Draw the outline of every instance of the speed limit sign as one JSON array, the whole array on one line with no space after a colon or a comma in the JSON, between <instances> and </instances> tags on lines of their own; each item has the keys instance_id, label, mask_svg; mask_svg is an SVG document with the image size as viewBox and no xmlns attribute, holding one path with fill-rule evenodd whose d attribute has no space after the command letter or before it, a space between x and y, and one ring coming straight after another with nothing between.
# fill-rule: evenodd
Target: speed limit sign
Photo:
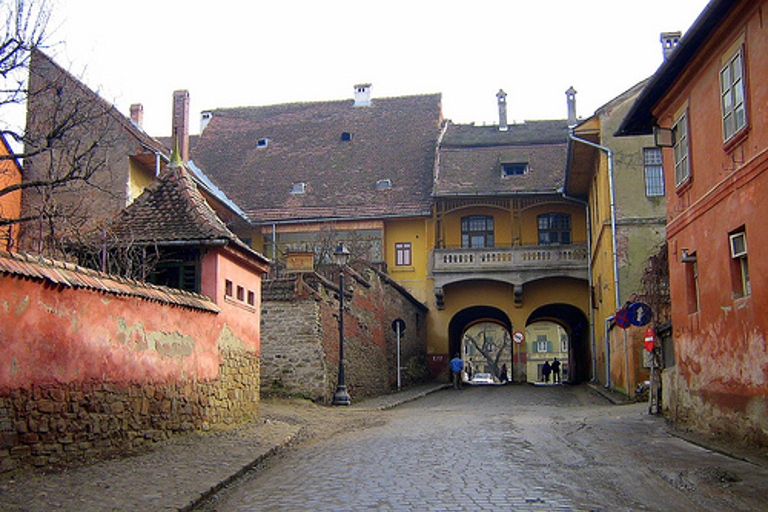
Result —
<instances>
[{"instance_id":1,"label":"speed limit sign","mask_svg":"<svg viewBox=\"0 0 768 512\"><path fill-rule=\"evenodd\" d=\"M517 331L513 333L513 339L516 344L520 344L524 342L525 338L525 337L524 333L520 331Z\"/></svg>"}]
</instances>

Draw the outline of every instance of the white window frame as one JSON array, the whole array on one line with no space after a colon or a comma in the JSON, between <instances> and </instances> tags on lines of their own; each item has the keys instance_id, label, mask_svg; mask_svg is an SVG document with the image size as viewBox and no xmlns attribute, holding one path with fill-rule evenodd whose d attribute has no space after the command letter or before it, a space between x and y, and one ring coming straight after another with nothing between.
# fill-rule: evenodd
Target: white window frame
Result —
<instances>
[{"instance_id":1,"label":"white window frame","mask_svg":"<svg viewBox=\"0 0 768 512\"><path fill-rule=\"evenodd\" d=\"M410 242L400 242L395 244L396 256L396 266L412 266L412 246Z\"/></svg>"},{"instance_id":2,"label":"white window frame","mask_svg":"<svg viewBox=\"0 0 768 512\"><path fill-rule=\"evenodd\" d=\"M739 49L728 60L720 71L720 85L723 135L723 141L728 142L748 125L745 96L746 95L743 50Z\"/></svg>"},{"instance_id":3,"label":"white window frame","mask_svg":"<svg viewBox=\"0 0 768 512\"><path fill-rule=\"evenodd\" d=\"M663 197L665 194L662 153L661 148L643 148L643 159L645 182L646 197Z\"/></svg>"},{"instance_id":4,"label":"white window frame","mask_svg":"<svg viewBox=\"0 0 768 512\"><path fill-rule=\"evenodd\" d=\"M745 231L739 231L729 235L729 245L731 258L735 260L738 265L739 277L741 286L740 295L744 297L751 295L751 287L748 262L748 253L746 235Z\"/></svg>"},{"instance_id":5,"label":"white window frame","mask_svg":"<svg viewBox=\"0 0 768 512\"><path fill-rule=\"evenodd\" d=\"M675 182L678 187L688 181L691 177L691 171L689 145L689 132L688 113L686 109L675 122L672 128L673 134L673 145L675 176Z\"/></svg>"}]
</instances>

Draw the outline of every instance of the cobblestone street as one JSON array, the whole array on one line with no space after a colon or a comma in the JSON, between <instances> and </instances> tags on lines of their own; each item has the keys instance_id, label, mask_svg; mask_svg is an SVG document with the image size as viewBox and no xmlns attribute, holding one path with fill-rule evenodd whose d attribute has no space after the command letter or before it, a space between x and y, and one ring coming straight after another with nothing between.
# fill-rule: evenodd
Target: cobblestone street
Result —
<instances>
[{"instance_id":1,"label":"cobblestone street","mask_svg":"<svg viewBox=\"0 0 768 512\"><path fill-rule=\"evenodd\" d=\"M445 390L381 414L379 422L324 438L310 439L266 462L199 509L220 512L269 510L358 511L453 510L484 511L704 511L768 510L768 472L764 467L706 450L672 435L663 419L647 415L647 404L613 405L585 386L510 386L467 388L461 391Z\"/></svg>"}]
</instances>

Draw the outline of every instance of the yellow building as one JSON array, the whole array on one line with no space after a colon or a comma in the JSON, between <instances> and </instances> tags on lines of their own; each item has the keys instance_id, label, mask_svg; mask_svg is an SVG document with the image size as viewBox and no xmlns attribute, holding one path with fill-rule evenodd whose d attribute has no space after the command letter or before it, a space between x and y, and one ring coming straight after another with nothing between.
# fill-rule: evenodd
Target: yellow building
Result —
<instances>
[{"instance_id":1,"label":"yellow building","mask_svg":"<svg viewBox=\"0 0 768 512\"><path fill-rule=\"evenodd\" d=\"M529 344L512 342L514 334L542 322L555 322L567 336L567 349L563 356L574 380L591 378L588 327L587 229L584 203L562 194L569 143L566 121L542 121L508 125L501 117L499 126L458 125L442 120L440 95L372 99L369 85L356 86L354 100L214 110L204 114L207 124L191 151L192 160L248 214L252 226L239 231L280 270L285 254L297 251L314 252L316 265L324 265L339 242L344 242L355 257L379 264L396 281L427 307L427 354L432 376L447 379L448 360L456 353L467 354L473 327L501 329L494 340L506 339L511 347L490 356L491 364L481 363L499 373L503 364L514 381L527 381ZM500 114L505 107L503 96L499 95Z\"/></svg>"}]
</instances>

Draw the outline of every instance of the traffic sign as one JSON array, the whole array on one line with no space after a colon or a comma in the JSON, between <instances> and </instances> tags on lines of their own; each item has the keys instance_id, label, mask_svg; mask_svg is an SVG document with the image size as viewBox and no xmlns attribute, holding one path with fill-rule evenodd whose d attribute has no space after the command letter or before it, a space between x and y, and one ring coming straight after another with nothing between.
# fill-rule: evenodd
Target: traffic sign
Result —
<instances>
[{"instance_id":1,"label":"traffic sign","mask_svg":"<svg viewBox=\"0 0 768 512\"><path fill-rule=\"evenodd\" d=\"M655 331L653 326L649 326L646 331L644 341L644 346L646 351L652 352L654 347L655 341Z\"/></svg>"},{"instance_id":2,"label":"traffic sign","mask_svg":"<svg viewBox=\"0 0 768 512\"><path fill-rule=\"evenodd\" d=\"M513 333L513 339L516 344L520 344L524 342L525 338L525 337L524 333L520 331L517 331Z\"/></svg>"},{"instance_id":3,"label":"traffic sign","mask_svg":"<svg viewBox=\"0 0 768 512\"><path fill-rule=\"evenodd\" d=\"M643 326L648 324L653 317L651 308L648 304L641 302L636 302L627 307L628 317L631 323L636 326Z\"/></svg>"},{"instance_id":4,"label":"traffic sign","mask_svg":"<svg viewBox=\"0 0 768 512\"><path fill-rule=\"evenodd\" d=\"M629 313L627 308L623 308L617 311L614 318L617 326L623 329L627 329L631 324L629 317Z\"/></svg>"},{"instance_id":5,"label":"traffic sign","mask_svg":"<svg viewBox=\"0 0 768 512\"><path fill-rule=\"evenodd\" d=\"M403 333L406 327L405 321L400 318L396 318L392 323L392 328L395 333Z\"/></svg>"}]
</instances>

